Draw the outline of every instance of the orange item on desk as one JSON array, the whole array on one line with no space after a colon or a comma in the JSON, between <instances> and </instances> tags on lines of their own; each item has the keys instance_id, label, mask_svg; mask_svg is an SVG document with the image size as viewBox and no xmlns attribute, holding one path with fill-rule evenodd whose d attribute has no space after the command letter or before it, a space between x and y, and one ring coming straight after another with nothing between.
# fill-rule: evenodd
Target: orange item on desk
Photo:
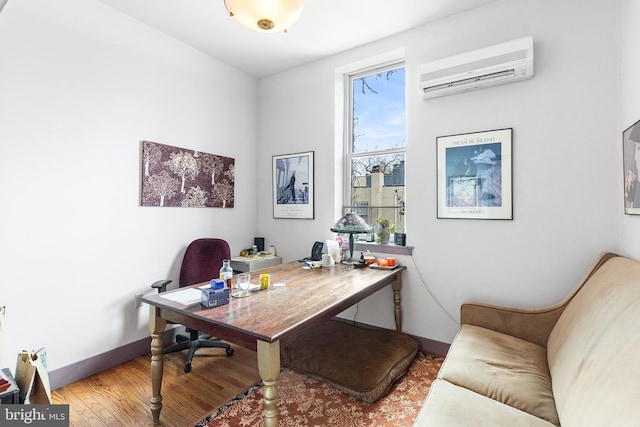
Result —
<instances>
[{"instance_id":1,"label":"orange item on desk","mask_svg":"<svg viewBox=\"0 0 640 427\"><path fill-rule=\"evenodd\" d=\"M389 257L388 259L387 257L388 266L395 266L395 258L391 257Z\"/></svg>"},{"instance_id":2,"label":"orange item on desk","mask_svg":"<svg viewBox=\"0 0 640 427\"><path fill-rule=\"evenodd\" d=\"M380 258L377 260L377 264L380 266L388 266L388 260L384 258Z\"/></svg>"}]
</instances>

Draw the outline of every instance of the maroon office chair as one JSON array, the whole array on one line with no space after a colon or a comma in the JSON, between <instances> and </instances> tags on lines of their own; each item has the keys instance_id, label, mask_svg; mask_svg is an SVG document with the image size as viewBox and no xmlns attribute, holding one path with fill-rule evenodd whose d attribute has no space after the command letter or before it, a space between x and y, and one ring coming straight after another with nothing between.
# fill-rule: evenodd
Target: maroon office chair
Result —
<instances>
[{"instance_id":1,"label":"maroon office chair","mask_svg":"<svg viewBox=\"0 0 640 427\"><path fill-rule=\"evenodd\" d=\"M230 249L228 243L224 240L216 238L201 238L190 243L185 252L180 271L179 286L182 287L208 281L219 276L219 271L222 266L224 259L230 259ZM189 349L184 369L185 373L190 373L192 360L198 348L224 348L229 357L235 352L231 346L218 340L211 340L211 336L206 334L200 335L198 331L186 327L189 336L178 334L176 338L176 343L164 349L162 353L166 354ZM161 280L152 284L152 288L156 288L159 293L164 292L171 280Z\"/></svg>"}]
</instances>

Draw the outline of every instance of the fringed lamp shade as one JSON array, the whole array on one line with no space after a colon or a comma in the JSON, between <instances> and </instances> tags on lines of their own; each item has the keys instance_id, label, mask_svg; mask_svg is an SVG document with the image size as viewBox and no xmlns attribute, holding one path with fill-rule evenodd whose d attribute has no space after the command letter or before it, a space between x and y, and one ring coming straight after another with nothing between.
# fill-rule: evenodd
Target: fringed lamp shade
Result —
<instances>
[{"instance_id":1,"label":"fringed lamp shade","mask_svg":"<svg viewBox=\"0 0 640 427\"><path fill-rule=\"evenodd\" d=\"M341 233L349 233L349 244L350 256L349 263L353 263L354 234L370 233L372 230L365 220L355 213L347 213L333 225L330 229L332 232Z\"/></svg>"}]
</instances>

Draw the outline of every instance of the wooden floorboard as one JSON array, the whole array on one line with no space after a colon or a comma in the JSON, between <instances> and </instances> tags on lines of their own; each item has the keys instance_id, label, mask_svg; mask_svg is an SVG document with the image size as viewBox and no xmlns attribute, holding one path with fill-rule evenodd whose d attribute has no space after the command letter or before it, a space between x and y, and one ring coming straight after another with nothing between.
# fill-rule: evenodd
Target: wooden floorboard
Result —
<instances>
[{"instance_id":1,"label":"wooden floorboard","mask_svg":"<svg viewBox=\"0 0 640 427\"><path fill-rule=\"evenodd\" d=\"M190 427L235 396L260 380L255 352L233 344L234 356L228 357L223 349L200 349L192 364L192 373L184 373L185 351L165 355L162 390L163 406L158 427ZM86 427L153 426L149 405L151 394L150 369L150 353L108 370L52 391L53 404L69 404L70 427Z\"/></svg>"}]
</instances>

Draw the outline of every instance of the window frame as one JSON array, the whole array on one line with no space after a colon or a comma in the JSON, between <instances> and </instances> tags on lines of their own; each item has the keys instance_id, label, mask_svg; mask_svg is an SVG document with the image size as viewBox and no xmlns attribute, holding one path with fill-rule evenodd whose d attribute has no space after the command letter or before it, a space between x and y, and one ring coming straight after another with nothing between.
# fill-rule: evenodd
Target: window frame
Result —
<instances>
[{"instance_id":1,"label":"window frame","mask_svg":"<svg viewBox=\"0 0 640 427\"><path fill-rule=\"evenodd\" d=\"M405 144L401 147L359 152L354 152L354 98L353 94L354 84L357 79L397 69L403 68L405 73L405 119L406 117L406 83L407 67L404 57L399 57L392 60L388 60L381 63L372 63L367 66L345 72L343 76L343 96L344 102L342 150L343 154L343 169L342 176L343 192L342 209L343 215L348 210L352 212L359 203L353 201L352 165L354 159L382 155L402 154L406 164L407 147L406 142L406 129L405 133ZM375 245L375 250L380 251L380 247L396 245L390 245L359 241L358 243L368 245ZM400 206L383 207L385 209L396 209L404 215L405 207L404 202ZM368 212L378 207L369 206L369 202L367 201ZM404 185L406 198L406 172ZM369 224L374 223L369 217ZM406 231L406 223L403 231Z\"/></svg>"}]
</instances>

